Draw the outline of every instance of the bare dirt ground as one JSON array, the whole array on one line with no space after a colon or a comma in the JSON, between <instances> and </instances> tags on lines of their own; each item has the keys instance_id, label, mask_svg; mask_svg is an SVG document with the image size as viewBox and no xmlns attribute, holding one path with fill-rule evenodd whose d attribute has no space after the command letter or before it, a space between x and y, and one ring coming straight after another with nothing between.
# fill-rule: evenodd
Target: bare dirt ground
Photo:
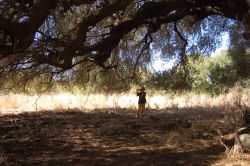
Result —
<instances>
[{"instance_id":1,"label":"bare dirt ground","mask_svg":"<svg viewBox=\"0 0 250 166\"><path fill-rule=\"evenodd\" d=\"M227 157L225 149L218 140L222 137L218 134L218 130L223 135L229 137L223 141L229 147L233 145L233 140L229 138L236 128L234 119L222 111L209 110L205 111L189 110L182 111L152 110L147 110L143 118L139 119L135 119L135 111L122 109L112 110L95 110L91 112L85 112L77 110L51 111L42 111L38 112L7 115L0 115L0 165L69 165L174 165L250 165L250 155L246 153L236 157Z\"/></svg>"}]
</instances>

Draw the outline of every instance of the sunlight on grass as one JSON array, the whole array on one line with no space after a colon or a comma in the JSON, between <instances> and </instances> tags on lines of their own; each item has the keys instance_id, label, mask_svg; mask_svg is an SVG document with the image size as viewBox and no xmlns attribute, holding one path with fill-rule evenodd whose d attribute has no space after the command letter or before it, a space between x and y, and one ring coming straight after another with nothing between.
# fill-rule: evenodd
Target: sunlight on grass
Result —
<instances>
[{"instance_id":1,"label":"sunlight on grass","mask_svg":"<svg viewBox=\"0 0 250 166\"><path fill-rule=\"evenodd\" d=\"M19 113L29 111L49 110L68 109L91 110L96 109L111 108L136 109L137 105L137 96L133 94L123 94L125 95L117 94L109 95L99 94L83 95L79 94L75 94L64 92L65 93L53 94L36 95L16 94L0 95L0 111L2 114L11 113ZM175 110L182 109L194 108L201 109L199 108L208 109L216 108L225 109L233 109L237 96L233 93L213 97L206 95L200 95L188 94L175 96L167 95L164 96L160 95L147 96L147 109L163 109L170 108ZM250 95L249 90L242 95L241 99L247 106L250 105Z\"/></svg>"}]
</instances>

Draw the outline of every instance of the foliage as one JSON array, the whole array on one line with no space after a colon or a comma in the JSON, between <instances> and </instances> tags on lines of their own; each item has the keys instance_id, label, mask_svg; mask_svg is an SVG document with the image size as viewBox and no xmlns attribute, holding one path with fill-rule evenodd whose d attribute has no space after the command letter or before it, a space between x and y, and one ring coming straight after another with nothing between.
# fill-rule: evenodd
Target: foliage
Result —
<instances>
[{"instance_id":1,"label":"foliage","mask_svg":"<svg viewBox=\"0 0 250 166\"><path fill-rule=\"evenodd\" d=\"M218 65L214 65L210 70L210 72L209 79L210 79L212 84L215 85L222 87L223 86L230 87L234 86L234 85L237 80L237 75L236 70L233 65L227 64L223 66Z\"/></svg>"},{"instance_id":2,"label":"foliage","mask_svg":"<svg viewBox=\"0 0 250 166\"><path fill-rule=\"evenodd\" d=\"M237 75L238 75L240 79L246 79L250 78L250 52L246 52L249 48L249 41L244 40L242 36L237 32L241 31L241 26L236 24L230 31L230 44L229 55L232 59L234 63L234 66L237 71Z\"/></svg>"},{"instance_id":3,"label":"foliage","mask_svg":"<svg viewBox=\"0 0 250 166\"><path fill-rule=\"evenodd\" d=\"M238 68L238 64L232 56L230 52L226 51L221 51L220 55L209 57L200 56L194 55L190 55L188 63L186 67L188 70L187 75L184 75L185 71L182 67L173 68L172 70L161 72L152 73L151 77L149 78L148 85L151 88L159 90L164 90L169 92L176 91L192 91L196 93L206 93L214 95L219 94L236 85L236 83L242 80L242 71L240 70L244 67ZM250 61L247 60L243 63L249 63Z\"/></svg>"},{"instance_id":4,"label":"foliage","mask_svg":"<svg viewBox=\"0 0 250 166\"><path fill-rule=\"evenodd\" d=\"M70 70L79 70L79 65L84 66L89 63L93 63L105 69L109 68L113 68L124 63L113 63L112 58L116 57L123 62L127 58L135 67L143 60L148 61L149 57L145 55L146 49L149 53L155 50L162 50L162 56L170 57L174 57L184 62L187 50L190 53L210 53L217 47L220 42L220 33L226 31L231 28L233 22L229 19L242 20L249 10L249 2L246 0L223 1L197 0L192 1L188 0L169 1L161 0L125 0L90 0L84 1L76 0L68 1L64 0L58 1L43 0L31 1L8 0L4 1L0 1L0 76L5 77L3 76L18 69L27 70L39 69L47 66L53 68L49 72L56 74Z\"/></svg>"},{"instance_id":5,"label":"foliage","mask_svg":"<svg viewBox=\"0 0 250 166\"><path fill-rule=\"evenodd\" d=\"M231 36L231 53L237 73L237 78L248 78L248 56L237 56L242 54L246 45L240 35L248 29L249 1L243 0L222 1L198 0L178 0L174 1L156 0L88 0L84 1L76 0L69 1L65 0L57 1L44 0L28 1L7 0L0 2L0 80L2 88L13 87L18 90L22 89L34 92L44 91L53 84L64 87L71 88L77 87L84 91L91 89L98 92L119 92L129 90L132 85L146 85L169 91L179 91L197 89L202 89L201 84L206 89L197 91L211 91L210 84L203 79L199 81L195 77L201 77L192 65L195 60L194 55L207 56L221 44L221 33L230 32ZM223 66L214 66L209 69L212 86L233 86L233 79L227 80L235 76L231 64ZM157 51L159 56L165 60L172 59L177 60L172 70L161 73L153 73L147 69L152 57ZM238 49L238 53L232 51ZM242 29L243 24L246 28Z\"/></svg>"},{"instance_id":6,"label":"foliage","mask_svg":"<svg viewBox=\"0 0 250 166\"><path fill-rule=\"evenodd\" d=\"M147 81L147 86L151 88L151 89L160 90L164 90L168 92L177 91L183 91L187 90L191 88L191 78L188 71L185 69L181 67L176 67L178 68L173 68L172 70L161 72L152 73L151 78L150 76L148 83Z\"/></svg>"}]
</instances>

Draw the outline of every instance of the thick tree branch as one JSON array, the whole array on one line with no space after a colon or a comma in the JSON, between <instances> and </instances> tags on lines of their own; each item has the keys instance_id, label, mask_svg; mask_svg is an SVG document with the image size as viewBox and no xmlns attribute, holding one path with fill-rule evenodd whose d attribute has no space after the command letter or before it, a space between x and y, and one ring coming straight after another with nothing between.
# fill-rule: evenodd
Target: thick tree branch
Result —
<instances>
[{"instance_id":1,"label":"thick tree branch","mask_svg":"<svg viewBox=\"0 0 250 166\"><path fill-rule=\"evenodd\" d=\"M183 43L184 42L181 55L183 64L185 60L187 41L178 28L177 22L186 16L194 16L195 21L199 21L211 15L222 15L226 17L241 20L249 11L250 2L247 0L168 0L152 1L120 0L115 0L112 4L107 3L99 8L96 6L101 2L96 0L67 0L61 1L39 0L24 9L20 7L19 13L24 12L27 16L27 20L18 22L13 22L15 16L9 15L9 18L0 13L0 58L12 57L12 55L26 56L27 52L31 52L34 60L41 64L45 63L65 69L69 69L75 66L72 61L74 57L81 56L85 59L90 55L94 55L90 58L97 64L101 66L110 58L112 52L119 44L122 39L133 30L139 27L148 27L149 29L145 39L145 43L149 43L153 40L151 35L159 30L162 24L172 23L175 22L175 31ZM63 39L40 33L38 34L40 28L51 13L57 13L62 4L65 10L64 13L67 14L67 9L79 8L85 4L89 4L90 13L75 25L76 33L75 37L70 39ZM246 29L245 36L249 35L250 28L248 19L243 19L246 24ZM90 31L93 34L96 28L104 31L99 34L89 35ZM51 30L52 33L56 32L57 24ZM38 40L34 39L38 36ZM42 40L40 36L44 37Z\"/></svg>"},{"instance_id":2,"label":"thick tree branch","mask_svg":"<svg viewBox=\"0 0 250 166\"><path fill-rule=\"evenodd\" d=\"M64 61L64 66L67 68L71 68L72 66L72 59L74 56L74 52L78 49L84 48L83 47L83 45L86 40L87 34L89 27L94 26L103 19L113 14L114 13L124 9L133 2L133 0L129 0L125 1L121 0L117 0L116 2L109 6L107 6L99 10L98 14L92 14L82 21L80 25L79 26L79 30L78 30L76 39L71 42L68 46L63 53Z\"/></svg>"},{"instance_id":3,"label":"thick tree branch","mask_svg":"<svg viewBox=\"0 0 250 166\"><path fill-rule=\"evenodd\" d=\"M177 22L174 22L174 29L180 39L184 42L183 46L181 50L181 62L183 66L185 66L187 61L186 48L188 44L188 42L186 38L182 35L178 28Z\"/></svg>"}]
</instances>

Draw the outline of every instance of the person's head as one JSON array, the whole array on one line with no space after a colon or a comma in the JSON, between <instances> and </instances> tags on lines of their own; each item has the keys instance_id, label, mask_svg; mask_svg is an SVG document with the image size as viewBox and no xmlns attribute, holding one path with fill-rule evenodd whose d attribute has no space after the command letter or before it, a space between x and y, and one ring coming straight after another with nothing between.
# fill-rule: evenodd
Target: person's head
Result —
<instances>
[{"instance_id":1,"label":"person's head","mask_svg":"<svg viewBox=\"0 0 250 166\"><path fill-rule=\"evenodd\" d=\"M140 90L143 91L145 91L145 87L143 85Z\"/></svg>"}]
</instances>

